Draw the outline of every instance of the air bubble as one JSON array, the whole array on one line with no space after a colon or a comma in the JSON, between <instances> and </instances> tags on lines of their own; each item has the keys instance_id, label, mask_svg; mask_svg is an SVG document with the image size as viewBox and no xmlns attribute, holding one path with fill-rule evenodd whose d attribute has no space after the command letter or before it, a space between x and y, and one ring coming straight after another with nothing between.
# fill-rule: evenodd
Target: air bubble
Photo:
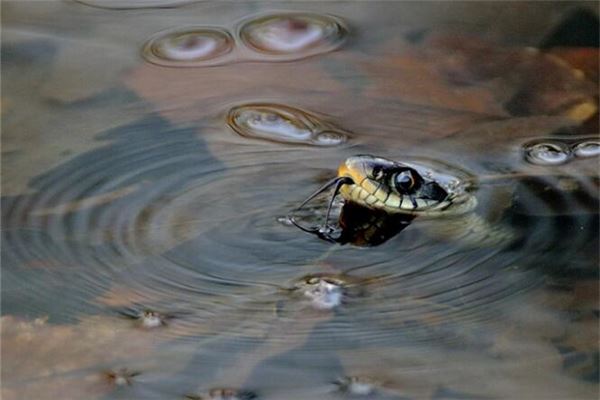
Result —
<instances>
[{"instance_id":1,"label":"air bubble","mask_svg":"<svg viewBox=\"0 0 600 400\"><path fill-rule=\"evenodd\" d=\"M226 31L215 28L188 28L161 32L149 40L145 46L143 52L144 57L150 62L161 65L170 66L195 66L214 65L224 62L223 56L231 52L233 48L233 41L230 35Z\"/></svg>"},{"instance_id":2,"label":"air bubble","mask_svg":"<svg viewBox=\"0 0 600 400\"><path fill-rule=\"evenodd\" d=\"M592 141L584 141L579 143L574 146L572 150L574 155L578 157L584 158L596 156L600 155L600 141L596 141L590 140Z\"/></svg>"},{"instance_id":3,"label":"air bubble","mask_svg":"<svg viewBox=\"0 0 600 400\"><path fill-rule=\"evenodd\" d=\"M339 145L345 142L347 138L346 136L337 132L325 131L327 132L322 132L316 135L315 139L317 143L326 146L332 146Z\"/></svg>"},{"instance_id":4,"label":"air bubble","mask_svg":"<svg viewBox=\"0 0 600 400\"><path fill-rule=\"evenodd\" d=\"M346 36L347 31L342 22L332 16L312 14L292 13L267 16L249 21L241 27L239 35L241 39L249 48L264 55L283 56L282 59L291 59L328 52L333 50L340 46Z\"/></svg>"},{"instance_id":5,"label":"air bubble","mask_svg":"<svg viewBox=\"0 0 600 400\"><path fill-rule=\"evenodd\" d=\"M334 146L339 145L347 141L348 137L345 133L335 131L327 124L321 121L315 116L301 110L286 106L266 104L250 104L236 107L229 111L228 124L233 130L242 136L246 137L266 140L275 142L321 146Z\"/></svg>"},{"instance_id":6,"label":"air bubble","mask_svg":"<svg viewBox=\"0 0 600 400\"><path fill-rule=\"evenodd\" d=\"M539 142L525 146L525 156L527 161L533 164L542 165L559 165L565 163L570 159L571 155L570 151L566 145L558 142Z\"/></svg>"}]
</instances>

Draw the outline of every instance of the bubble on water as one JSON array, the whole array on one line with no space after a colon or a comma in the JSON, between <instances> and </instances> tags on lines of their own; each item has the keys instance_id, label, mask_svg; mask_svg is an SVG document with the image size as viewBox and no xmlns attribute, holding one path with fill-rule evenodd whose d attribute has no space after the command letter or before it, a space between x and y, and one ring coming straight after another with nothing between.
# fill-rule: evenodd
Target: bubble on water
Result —
<instances>
[{"instance_id":1,"label":"bubble on water","mask_svg":"<svg viewBox=\"0 0 600 400\"><path fill-rule=\"evenodd\" d=\"M279 57L283 60L288 60L327 52L338 48L343 42L347 35L347 30L340 20L332 16L300 13L288 13L261 17L250 21L242 25L239 32L240 39L251 49L262 54Z\"/></svg>"},{"instance_id":2,"label":"bubble on water","mask_svg":"<svg viewBox=\"0 0 600 400\"><path fill-rule=\"evenodd\" d=\"M600 141L596 140L587 140L578 143L573 147L572 151L575 156L583 158L596 156L600 155Z\"/></svg>"},{"instance_id":3,"label":"bubble on water","mask_svg":"<svg viewBox=\"0 0 600 400\"><path fill-rule=\"evenodd\" d=\"M227 31L215 28L187 28L161 32L150 39L146 44L143 51L143 56L150 62L161 65L170 66L202 66L219 64L225 61L224 56L231 52L233 48L233 40Z\"/></svg>"},{"instance_id":4,"label":"bubble on water","mask_svg":"<svg viewBox=\"0 0 600 400\"><path fill-rule=\"evenodd\" d=\"M332 146L341 144L345 142L347 138L346 136L337 132L325 131L327 132L322 132L316 135L315 139L317 143L327 146Z\"/></svg>"},{"instance_id":5,"label":"bubble on water","mask_svg":"<svg viewBox=\"0 0 600 400\"><path fill-rule=\"evenodd\" d=\"M339 145L347 141L348 137L345 133L336 131L326 123L321 121L315 116L301 110L286 106L266 104L251 104L235 107L228 113L228 125L241 136L278 142L322 146L334 146Z\"/></svg>"},{"instance_id":6,"label":"bubble on water","mask_svg":"<svg viewBox=\"0 0 600 400\"><path fill-rule=\"evenodd\" d=\"M571 157L571 153L568 147L563 143L546 141L548 142L536 142L525 146L525 157L528 162L538 165L559 165L568 161Z\"/></svg>"}]
</instances>

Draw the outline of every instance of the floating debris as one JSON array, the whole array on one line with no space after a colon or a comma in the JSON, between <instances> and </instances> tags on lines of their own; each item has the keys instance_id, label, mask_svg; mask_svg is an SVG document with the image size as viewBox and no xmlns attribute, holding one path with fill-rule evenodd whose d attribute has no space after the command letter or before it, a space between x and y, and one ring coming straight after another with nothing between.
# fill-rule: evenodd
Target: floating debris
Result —
<instances>
[{"instance_id":1,"label":"floating debris","mask_svg":"<svg viewBox=\"0 0 600 400\"><path fill-rule=\"evenodd\" d=\"M333 16L303 13L287 13L266 16L251 20L241 26L239 33L240 38L246 46L264 56L268 56L272 60L287 61L332 51L340 46L347 36L347 29L341 21Z\"/></svg>"},{"instance_id":2,"label":"floating debris","mask_svg":"<svg viewBox=\"0 0 600 400\"><path fill-rule=\"evenodd\" d=\"M228 125L236 132L242 136L276 142L320 146L336 146L345 143L348 139L348 135L316 117L302 110L287 106L272 104L247 104L232 108L228 115Z\"/></svg>"},{"instance_id":3,"label":"floating debris","mask_svg":"<svg viewBox=\"0 0 600 400\"><path fill-rule=\"evenodd\" d=\"M157 34L146 43L142 53L146 60L152 63L165 66L187 66L192 67L222 64L228 60L224 56L231 52L234 46L233 40L229 33L225 30L217 28L195 27L188 27L164 31Z\"/></svg>"}]
</instances>

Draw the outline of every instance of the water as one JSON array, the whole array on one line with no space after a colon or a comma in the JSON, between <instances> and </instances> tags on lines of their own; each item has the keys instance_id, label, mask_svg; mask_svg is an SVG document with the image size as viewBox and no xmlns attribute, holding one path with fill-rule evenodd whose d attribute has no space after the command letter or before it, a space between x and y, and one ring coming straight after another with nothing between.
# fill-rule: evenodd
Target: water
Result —
<instances>
[{"instance_id":1,"label":"water","mask_svg":"<svg viewBox=\"0 0 600 400\"><path fill-rule=\"evenodd\" d=\"M586 73L585 62L597 65L597 50L581 48L568 62L556 58L576 49L534 50L539 43L557 42L551 32L576 9L598 13L590 3L513 3L510 10L500 3L295 2L291 3L84 0L79 1L3 2L2 61L2 398L143 399L301 399L598 398L598 185L597 77ZM370 154L404 162L453 191L464 191L476 199L474 209L443 219L420 216L397 223L384 213L358 216L339 199L333 206L333 222L356 224L343 246L296 229L286 217L296 212L303 222L323 223L330 192L321 194L300 211L293 211L305 198L335 176L339 164L355 154Z\"/></svg>"}]
</instances>

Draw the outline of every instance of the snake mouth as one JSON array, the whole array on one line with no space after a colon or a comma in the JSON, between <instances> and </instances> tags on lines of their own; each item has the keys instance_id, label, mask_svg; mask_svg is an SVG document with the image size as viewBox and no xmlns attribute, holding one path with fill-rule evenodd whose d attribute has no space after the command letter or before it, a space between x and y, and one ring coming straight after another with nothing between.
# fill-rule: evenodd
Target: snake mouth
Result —
<instances>
[{"instance_id":1,"label":"snake mouth","mask_svg":"<svg viewBox=\"0 0 600 400\"><path fill-rule=\"evenodd\" d=\"M445 209L452 204L451 195L435 181L423 176L413 168L407 165L382 158L368 155L357 155L349 158L342 163L338 169L338 178L347 177L349 183L341 187L339 192L347 201L351 201L371 209L378 209L392 214L401 213L418 215L433 211Z\"/></svg>"}]
</instances>

